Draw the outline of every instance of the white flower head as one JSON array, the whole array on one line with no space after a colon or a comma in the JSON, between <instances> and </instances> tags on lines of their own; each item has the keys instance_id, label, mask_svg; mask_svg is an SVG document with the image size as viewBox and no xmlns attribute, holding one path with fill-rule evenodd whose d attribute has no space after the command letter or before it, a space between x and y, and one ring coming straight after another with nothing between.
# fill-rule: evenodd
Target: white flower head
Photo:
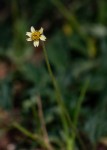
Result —
<instances>
[{"instance_id":1,"label":"white flower head","mask_svg":"<svg viewBox=\"0 0 107 150\"><path fill-rule=\"evenodd\" d=\"M30 38L27 38L27 41L33 41L33 45L36 47L40 46L39 45L39 40L45 41L46 39L46 38L43 34L43 29L41 26L40 30L35 30L35 29L32 25L31 28L31 32L26 32L26 35Z\"/></svg>"}]
</instances>

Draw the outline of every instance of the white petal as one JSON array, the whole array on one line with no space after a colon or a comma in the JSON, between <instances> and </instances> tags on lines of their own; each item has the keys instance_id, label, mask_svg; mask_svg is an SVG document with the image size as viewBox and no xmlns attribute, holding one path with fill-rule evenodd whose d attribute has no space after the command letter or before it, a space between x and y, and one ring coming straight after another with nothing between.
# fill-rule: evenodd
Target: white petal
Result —
<instances>
[{"instance_id":1,"label":"white petal","mask_svg":"<svg viewBox=\"0 0 107 150\"><path fill-rule=\"evenodd\" d=\"M25 39L28 41L32 41L32 39L30 38Z\"/></svg>"},{"instance_id":2,"label":"white petal","mask_svg":"<svg viewBox=\"0 0 107 150\"><path fill-rule=\"evenodd\" d=\"M39 41L34 41L33 43L35 47L38 47L39 45Z\"/></svg>"},{"instance_id":3,"label":"white petal","mask_svg":"<svg viewBox=\"0 0 107 150\"><path fill-rule=\"evenodd\" d=\"M43 32L43 28L41 27L39 31L42 35Z\"/></svg>"},{"instance_id":4,"label":"white petal","mask_svg":"<svg viewBox=\"0 0 107 150\"><path fill-rule=\"evenodd\" d=\"M43 42L44 41L46 40L46 37L43 35L41 35L40 38Z\"/></svg>"},{"instance_id":5,"label":"white petal","mask_svg":"<svg viewBox=\"0 0 107 150\"><path fill-rule=\"evenodd\" d=\"M26 35L30 37L31 37L32 32L31 34L31 32L26 32Z\"/></svg>"},{"instance_id":6,"label":"white petal","mask_svg":"<svg viewBox=\"0 0 107 150\"><path fill-rule=\"evenodd\" d=\"M35 29L32 25L31 28L31 32L35 32Z\"/></svg>"}]
</instances>

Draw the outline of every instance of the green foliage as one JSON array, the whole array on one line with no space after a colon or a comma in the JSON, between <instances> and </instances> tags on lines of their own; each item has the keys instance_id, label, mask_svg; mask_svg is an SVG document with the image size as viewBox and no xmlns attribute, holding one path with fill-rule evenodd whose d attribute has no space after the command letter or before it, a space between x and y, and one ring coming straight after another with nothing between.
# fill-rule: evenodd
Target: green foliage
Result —
<instances>
[{"instance_id":1,"label":"green foliage","mask_svg":"<svg viewBox=\"0 0 107 150\"><path fill-rule=\"evenodd\" d=\"M82 103L80 105L80 111L78 115L76 127L79 133L80 137L85 136L82 140L86 148L87 146L86 139L91 143L91 147L96 146L102 137L107 137L107 112L106 114L107 106L107 57L107 27L106 29L107 21L107 4L106 0L97 1L87 0L82 1L78 0L70 2L69 0L65 1L53 0L31 0L21 1L11 0L9 5L6 1L0 2L2 8L0 12L1 19L0 30L1 35L0 40L0 54L11 58L13 65L12 76L5 80L0 80L0 107L5 110L14 111L14 109L18 109L20 113L21 119L20 123L27 129L33 133L35 132L37 135L41 135L41 129L40 116L38 116L38 94L41 98L45 122L51 143L53 144L56 149L67 150L71 150L72 137L68 135L68 137L65 135L60 118L61 111L56 102L55 91L49 75L44 57L43 51L41 46L37 49L34 48L31 43L26 42L26 33L29 29L31 25L38 29L43 26L45 34L47 38L46 45L47 52L52 70L60 88L65 106L70 115L71 120L74 121L75 114L81 94L81 91L87 79L90 79L89 84L84 94ZM32 149L40 147L40 136L38 141L35 145L35 138L28 134L28 137L34 140L20 139L16 144L18 148L26 148L26 144L28 141L29 149ZM77 149L82 149L81 143L76 135L76 145ZM14 91L17 85L21 86L21 90L16 96ZM68 123L67 129L69 134L73 133L73 128ZM65 142L68 141L68 149ZM16 73L20 71L20 76Z\"/></svg>"}]
</instances>

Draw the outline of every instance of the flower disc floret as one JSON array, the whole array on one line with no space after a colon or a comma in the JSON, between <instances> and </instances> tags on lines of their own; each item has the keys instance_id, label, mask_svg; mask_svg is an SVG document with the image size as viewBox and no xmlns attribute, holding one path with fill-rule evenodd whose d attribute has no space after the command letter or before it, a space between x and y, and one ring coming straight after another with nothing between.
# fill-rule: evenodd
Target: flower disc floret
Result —
<instances>
[{"instance_id":1,"label":"flower disc floret","mask_svg":"<svg viewBox=\"0 0 107 150\"><path fill-rule=\"evenodd\" d=\"M38 31L36 31L32 33L31 36L32 41L39 40L40 38L41 33Z\"/></svg>"}]
</instances>

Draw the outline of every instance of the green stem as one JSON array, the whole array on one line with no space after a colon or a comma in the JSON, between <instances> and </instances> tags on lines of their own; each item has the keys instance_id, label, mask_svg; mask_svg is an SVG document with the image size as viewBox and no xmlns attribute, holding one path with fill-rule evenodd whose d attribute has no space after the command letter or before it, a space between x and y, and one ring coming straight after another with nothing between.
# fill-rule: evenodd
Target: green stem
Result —
<instances>
[{"instance_id":1,"label":"green stem","mask_svg":"<svg viewBox=\"0 0 107 150\"><path fill-rule=\"evenodd\" d=\"M45 47L44 42L43 44L43 48L45 59L47 65L48 71L52 80L54 88L55 88L56 93L56 97L58 105L60 108L60 113L62 122L64 129L64 130L66 133L67 136L69 132L68 130L68 126L64 112L64 106L62 96L61 96L59 88L55 78L51 69L50 63L49 62L47 53Z\"/></svg>"},{"instance_id":2,"label":"green stem","mask_svg":"<svg viewBox=\"0 0 107 150\"><path fill-rule=\"evenodd\" d=\"M76 106L74 117L74 125L77 129L79 115L81 111L83 100L84 102L84 99L87 89L89 85L89 81L91 80L87 79L81 91L81 93ZM75 146L75 139L76 137L75 132L72 137L72 143L73 141L72 148L73 150Z\"/></svg>"},{"instance_id":3,"label":"green stem","mask_svg":"<svg viewBox=\"0 0 107 150\"><path fill-rule=\"evenodd\" d=\"M26 136L33 140L38 142L42 147L47 149L48 150L49 150L47 145L42 138L42 137L39 136L30 132L19 124L15 122L14 124L13 122L13 127L14 127L24 134Z\"/></svg>"},{"instance_id":4,"label":"green stem","mask_svg":"<svg viewBox=\"0 0 107 150\"><path fill-rule=\"evenodd\" d=\"M57 82L55 78L51 69L50 63L49 62L47 53L44 43L41 44L43 44L43 48L45 59L49 73L53 83L54 89L55 87L56 94L56 98L58 105L60 108L61 113L60 116L61 114L61 119L65 133L66 133L67 139L69 139L70 135L69 137L69 130L68 123L69 123L73 130L73 133L74 131L76 135L77 134L78 139L83 149L84 150L85 150L84 145L81 139L81 138L78 133L77 130L73 124L69 115L68 111L67 111L62 98L59 87L58 86ZM68 141L66 142L69 143Z\"/></svg>"}]
</instances>

